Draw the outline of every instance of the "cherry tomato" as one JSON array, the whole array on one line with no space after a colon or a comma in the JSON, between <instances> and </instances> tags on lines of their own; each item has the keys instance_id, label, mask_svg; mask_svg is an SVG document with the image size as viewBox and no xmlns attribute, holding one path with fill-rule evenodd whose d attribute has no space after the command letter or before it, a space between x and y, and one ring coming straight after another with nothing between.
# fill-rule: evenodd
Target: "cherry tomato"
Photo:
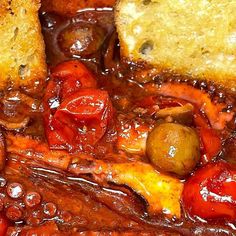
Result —
<instances>
[{"instance_id":1,"label":"cherry tomato","mask_svg":"<svg viewBox=\"0 0 236 236\"><path fill-rule=\"evenodd\" d=\"M80 61L76 60L71 60L73 61L67 61L60 64L51 70L51 78L55 80L57 79L62 82L61 85L61 89L62 89L61 93L62 97L66 97L71 94L78 90L80 88L96 88L97 84L96 80L92 74Z\"/></svg>"},{"instance_id":2,"label":"cherry tomato","mask_svg":"<svg viewBox=\"0 0 236 236\"><path fill-rule=\"evenodd\" d=\"M1 214L0 217L0 236L5 236L7 231L7 229L9 225L9 223L5 217Z\"/></svg>"},{"instance_id":3,"label":"cherry tomato","mask_svg":"<svg viewBox=\"0 0 236 236\"><path fill-rule=\"evenodd\" d=\"M203 116L195 106L194 111L194 122L197 127L201 127L208 128L210 127L209 123L206 117Z\"/></svg>"},{"instance_id":4,"label":"cherry tomato","mask_svg":"<svg viewBox=\"0 0 236 236\"><path fill-rule=\"evenodd\" d=\"M201 139L202 145L204 150L202 151L204 152L203 159L202 161L205 163L210 161L220 152L221 148L221 140L216 131L210 128L206 128L202 127L199 130L199 134Z\"/></svg>"},{"instance_id":5,"label":"cherry tomato","mask_svg":"<svg viewBox=\"0 0 236 236\"><path fill-rule=\"evenodd\" d=\"M87 143L93 146L105 133L107 128L108 122L111 117L112 109L108 94L106 91L95 89L82 89L65 99L55 113L51 123L53 130L63 130L61 137L62 137L66 140L70 139L72 143L82 144Z\"/></svg>"},{"instance_id":6,"label":"cherry tomato","mask_svg":"<svg viewBox=\"0 0 236 236\"><path fill-rule=\"evenodd\" d=\"M51 79L48 84L44 98L44 108L45 112L53 112L59 106L63 99L67 97L82 88L96 88L97 84L96 80L89 70L84 66L81 62L73 60L74 61L67 61L60 64L51 70Z\"/></svg>"},{"instance_id":7,"label":"cherry tomato","mask_svg":"<svg viewBox=\"0 0 236 236\"><path fill-rule=\"evenodd\" d=\"M193 217L199 216L203 219L212 219L216 218L236 221L236 165L231 165L225 162L221 161L216 163L210 163L195 172L193 176L188 179L184 186L183 195L182 197L184 208L187 212L187 213Z\"/></svg>"},{"instance_id":8,"label":"cherry tomato","mask_svg":"<svg viewBox=\"0 0 236 236\"><path fill-rule=\"evenodd\" d=\"M48 84L45 96L44 97L44 115L45 131L48 142L51 148L56 149L68 149L70 150L79 148L80 150L85 145L93 145L102 138L106 131L108 123L112 115L112 106L107 92L102 90L96 89L96 81L92 75L82 63L77 61L68 61L57 66L52 70L51 79Z\"/></svg>"}]
</instances>

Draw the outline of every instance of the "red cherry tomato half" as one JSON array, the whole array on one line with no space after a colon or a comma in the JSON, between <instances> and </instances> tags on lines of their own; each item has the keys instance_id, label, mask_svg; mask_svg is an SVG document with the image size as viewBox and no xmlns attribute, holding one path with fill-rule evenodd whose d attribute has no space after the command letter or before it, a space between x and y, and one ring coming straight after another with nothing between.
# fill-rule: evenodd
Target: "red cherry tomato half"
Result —
<instances>
[{"instance_id":1,"label":"red cherry tomato half","mask_svg":"<svg viewBox=\"0 0 236 236\"><path fill-rule=\"evenodd\" d=\"M203 219L212 219L216 218L236 221L236 166L231 165L222 161L217 163L210 163L195 172L195 174L188 179L184 186L183 195L182 199L185 210L193 217L197 216Z\"/></svg>"},{"instance_id":2,"label":"red cherry tomato half","mask_svg":"<svg viewBox=\"0 0 236 236\"><path fill-rule=\"evenodd\" d=\"M0 217L0 236L5 236L8 228L9 224L8 220L1 214Z\"/></svg>"},{"instance_id":3,"label":"red cherry tomato half","mask_svg":"<svg viewBox=\"0 0 236 236\"><path fill-rule=\"evenodd\" d=\"M75 149L83 147L83 145L93 145L102 138L106 131L108 123L112 115L112 106L107 92L102 90L96 89L97 84L93 76L81 62L77 61L68 61L58 65L52 70L51 79L48 84L44 98L44 115L45 131L48 142L51 148L56 149Z\"/></svg>"}]
</instances>

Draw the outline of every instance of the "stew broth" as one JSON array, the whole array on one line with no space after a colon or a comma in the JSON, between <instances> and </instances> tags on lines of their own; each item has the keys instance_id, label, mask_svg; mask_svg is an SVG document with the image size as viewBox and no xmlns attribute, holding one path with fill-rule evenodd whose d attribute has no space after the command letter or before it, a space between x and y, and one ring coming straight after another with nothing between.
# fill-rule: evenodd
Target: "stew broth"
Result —
<instances>
[{"instance_id":1,"label":"stew broth","mask_svg":"<svg viewBox=\"0 0 236 236\"><path fill-rule=\"evenodd\" d=\"M54 162L53 155L48 148L43 119L45 108L42 101L45 94L47 83L43 86L36 85L31 88L22 88L18 91L14 91L9 88L1 93L1 109L0 120L5 141L1 139L1 145L6 147L7 159L5 166L1 173L0 186L0 208L3 219L8 221L7 235L42 235L42 231L47 235L117 235L121 234L138 235L235 235L235 222L218 219L208 221L198 218L191 218L182 207L182 216L178 219L174 217L170 218L163 214L150 215L148 211L148 202L128 186L116 184L95 177L86 170L92 166L93 160L109 163L134 163L138 161L145 163L150 163L145 153L139 150L131 150L129 139L123 136L125 132L134 131L132 140L137 138L145 132L138 127L152 129L157 123L170 118L156 119L156 109L175 107L186 104L186 99L173 97L155 93L155 86L168 83L179 84L185 84L210 95L213 101L220 104L226 104L225 110L235 111L235 95L230 94L214 85L203 82L192 81L178 76L156 74L155 69L151 68L146 65L134 65L133 63L121 60L119 52L119 43L114 24L114 16L112 8L103 8L95 10L88 9L80 11L74 16L64 16L42 10L40 16L46 46L47 60L50 69L62 62L72 59L81 61L92 71L100 89L108 92L114 110L112 118L105 133L95 145L79 145L74 148L70 146L66 147L74 158L75 167L71 173L63 168L63 164ZM233 118L222 131L217 131L223 146L214 159L224 159L227 152L227 157L232 159L235 154L236 139L235 134L235 122ZM198 110L194 115L199 114L199 120L209 121L203 111ZM46 158L56 164L51 166L43 162ZM206 156L197 166L198 168L208 161ZM181 178L182 184L189 178L190 174ZM193 122L184 120L184 124L194 126ZM175 178L175 174L167 174Z\"/></svg>"}]
</instances>

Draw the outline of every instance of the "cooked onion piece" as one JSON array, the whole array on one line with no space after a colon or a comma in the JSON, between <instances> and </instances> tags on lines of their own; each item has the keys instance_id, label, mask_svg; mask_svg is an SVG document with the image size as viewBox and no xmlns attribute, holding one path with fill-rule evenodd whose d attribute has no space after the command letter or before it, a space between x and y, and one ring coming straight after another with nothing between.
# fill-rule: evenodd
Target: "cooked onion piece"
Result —
<instances>
[{"instance_id":1,"label":"cooked onion piece","mask_svg":"<svg viewBox=\"0 0 236 236\"><path fill-rule=\"evenodd\" d=\"M107 70L114 71L118 69L120 65L119 57L119 53L116 52L119 51L118 40L117 36L118 37L116 32L114 31L111 35L109 41L109 43L105 52L104 55L103 64L104 62L104 69Z\"/></svg>"},{"instance_id":2,"label":"cooked onion piece","mask_svg":"<svg viewBox=\"0 0 236 236\"><path fill-rule=\"evenodd\" d=\"M228 138L224 144L224 158L227 162L231 163L236 164L236 133L235 133L229 138Z\"/></svg>"}]
</instances>

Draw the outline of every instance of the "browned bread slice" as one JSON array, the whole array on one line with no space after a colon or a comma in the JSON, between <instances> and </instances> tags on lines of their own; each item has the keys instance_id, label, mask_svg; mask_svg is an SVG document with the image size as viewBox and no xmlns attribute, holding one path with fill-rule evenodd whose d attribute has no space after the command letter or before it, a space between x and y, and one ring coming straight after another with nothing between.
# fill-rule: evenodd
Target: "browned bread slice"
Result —
<instances>
[{"instance_id":1,"label":"browned bread slice","mask_svg":"<svg viewBox=\"0 0 236 236\"><path fill-rule=\"evenodd\" d=\"M12 84L16 87L24 85L30 85L34 81L44 79L46 76L46 68L44 46L38 15L38 10L40 6L40 0L1 0L0 3L0 72L0 89L4 89L7 85Z\"/></svg>"},{"instance_id":2,"label":"browned bread slice","mask_svg":"<svg viewBox=\"0 0 236 236\"><path fill-rule=\"evenodd\" d=\"M191 0L120 0L117 5L116 10L116 24L121 45L121 52L123 56L135 61L144 61L153 65L162 71L169 71L180 74L189 75L195 78L206 79L225 86L236 92L236 1L228 0L199 0L195 1Z\"/></svg>"}]
</instances>

